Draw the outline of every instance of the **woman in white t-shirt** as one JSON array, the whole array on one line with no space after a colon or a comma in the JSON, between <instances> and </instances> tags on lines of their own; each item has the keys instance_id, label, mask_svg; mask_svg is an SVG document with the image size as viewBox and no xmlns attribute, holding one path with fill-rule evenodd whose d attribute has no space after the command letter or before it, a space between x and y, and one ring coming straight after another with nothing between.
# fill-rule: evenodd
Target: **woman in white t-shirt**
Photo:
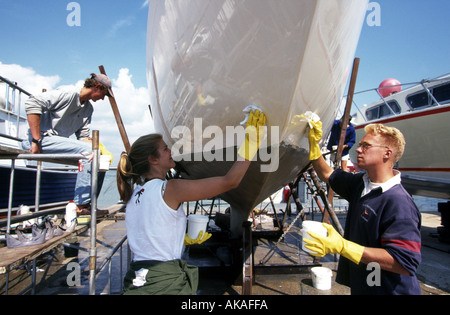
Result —
<instances>
[{"instance_id":1,"label":"woman in white t-shirt","mask_svg":"<svg viewBox=\"0 0 450 315\"><path fill-rule=\"evenodd\" d=\"M258 111L251 111L247 124L245 142L237 153L244 159L236 161L226 175L196 180L176 179L166 181L166 175L175 165L171 151L163 140L161 135L153 134L141 137L133 145L129 154L122 154L118 167L117 178L117 183L120 195L123 201L127 202L126 213L126 225L129 246L134 255L130 270L125 277L125 289L124 294L196 294L198 282L198 268L186 264L181 258L184 245L198 244L204 242L211 235L201 235L195 240L189 239L186 234L186 216L183 209L183 202L196 201L214 197L235 188L239 185L259 147L263 134L266 119L264 114Z\"/></svg>"}]
</instances>

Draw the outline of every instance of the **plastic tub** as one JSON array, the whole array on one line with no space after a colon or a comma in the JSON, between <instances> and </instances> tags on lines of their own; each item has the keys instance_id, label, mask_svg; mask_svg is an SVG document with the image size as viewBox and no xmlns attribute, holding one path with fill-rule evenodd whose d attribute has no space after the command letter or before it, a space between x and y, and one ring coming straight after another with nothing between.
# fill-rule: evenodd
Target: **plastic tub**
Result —
<instances>
[{"instance_id":1,"label":"plastic tub","mask_svg":"<svg viewBox=\"0 0 450 315\"><path fill-rule=\"evenodd\" d=\"M99 170L103 172L105 172L109 170L111 162L111 156L107 155L101 155L100 157Z\"/></svg>"},{"instance_id":2,"label":"plastic tub","mask_svg":"<svg viewBox=\"0 0 450 315\"><path fill-rule=\"evenodd\" d=\"M327 231L325 227L324 228L321 222L313 221L304 221L302 224L302 239L312 239L312 237L307 233L309 232L313 232L325 237L327 236ZM314 253L306 248L305 247L305 243L306 242L302 241L302 249L308 253Z\"/></svg>"},{"instance_id":3,"label":"plastic tub","mask_svg":"<svg viewBox=\"0 0 450 315\"><path fill-rule=\"evenodd\" d=\"M91 215L82 215L78 217L77 218L77 225L89 225L91 221Z\"/></svg>"},{"instance_id":4,"label":"plastic tub","mask_svg":"<svg viewBox=\"0 0 450 315\"><path fill-rule=\"evenodd\" d=\"M204 235L205 234L207 227L207 226L209 219L207 216L199 215L189 215L188 220L188 237L192 239L197 239L198 235L202 230Z\"/></svg>"},{"instance_id":5,"label":"plastic tub","mask_svg":"<svg viewBox=\"0 0 450 315\"><path fill-rule=\"evenodd\" d=\"M315 268L311 268L313 287L319 290L330 290L331 288L332 271L328 268L322 267L313 267Z\"/></svg>"}]
</instances>

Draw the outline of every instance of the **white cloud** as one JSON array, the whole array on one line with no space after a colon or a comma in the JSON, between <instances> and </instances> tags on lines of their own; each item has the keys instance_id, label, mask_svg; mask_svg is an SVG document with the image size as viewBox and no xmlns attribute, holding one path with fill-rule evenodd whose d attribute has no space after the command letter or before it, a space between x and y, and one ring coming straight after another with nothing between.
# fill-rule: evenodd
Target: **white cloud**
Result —
<instances>
[{"instance_id":1,"label":"white cloud","mask_svg":"<svg viewBox=\"0 0 450 315\"><path fill-rule=\"evenodd\" d=\"M155 131L148 107L150 100L149 92L147 87L136 87L133 82L129 69L123 68L119 72L116 78L110 75L113 85L113 89L121 117L131 145L138 137ZM118 158L124 147L110 103L106 96L105 100L93 103L94 108L94 112L91 129L100 131L100 140L105 146L110 151L114 154L114 161L113 165L117 165ZM51 76L44 76L40 75L30 68L25 68L19 65L2 64L0 61L0 74L11 81L18 82L18 85L32 94L41 92L43 87L49 90L59 87L57 84L61 81L59 75ZM77 88L81 89L84 83L84 79L73 84Z\"/></svg>"},{"instance_id":2,"label":"white cloud","mask_svg":"<svg viewBox=\"0 0 450 315\"><path fill-rule=\"evenodd\" d=\"M4 64L0 62L0 74L7 79L13 82L17 82L19 86L27 91L32 94L41 92L44 89L50 90L55 88L57 84L62 80L58 75L50 76L43 76L36 73L33 69L29 68L25 68L19 65L13 64Z\"/></svg>"},{"instance_id":3,"label":"white cloud","mask_svg":"<svg viewBox=\"0 0 450 315\"><path fill-rule=\"evenodd\" d=\"M122 28L133 25L132 24L135 19L134 17L127 17L116 22L111 28L108 33L109 38L110 37L114 37L117 32Z\"/></svg>"}]
</instances>

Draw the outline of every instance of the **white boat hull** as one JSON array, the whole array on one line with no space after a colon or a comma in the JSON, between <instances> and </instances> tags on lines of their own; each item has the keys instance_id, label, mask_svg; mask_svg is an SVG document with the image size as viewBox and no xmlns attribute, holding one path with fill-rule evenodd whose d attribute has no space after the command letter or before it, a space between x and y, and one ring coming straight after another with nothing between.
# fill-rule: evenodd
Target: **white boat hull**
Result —
<instances>
[{"instance_id":1,"label":"white boat hull","mask_svg":"<svg viewBox=\"0 0 450 315\"><path fill-rule=\"evenodd\" d=\"M198 178L224 174L234 161L205 160L205 153L215 149L214 155L236 149L237 141L227 142L226 126L237 126L243 119L243 108L253 103L262 108L268 117L269 140L261 148L273 158L264 160L260 157L252 166L239 188L220 196L232 205L232 224L237 230L248 216L253 207L292 180L308 165L308 128L305 121L296 126L291 123L294 116L310 111L320 116L324 126L331 126L337 114L339 105L351 72L352 63L364 19L368 1L354 0L286 0L282 1L264 0L207 0L173 1L150 0L148 35L148 78L152 99L151 108L156 131L161 133L176 155L184 178ZM205 134L210 126L217 126L223 133L213 147ZM183 137L176 133L181 130L188 131L190 137ZM270 171L261 171L263 165L271 167Z\"/></svg>"}]
</instances>

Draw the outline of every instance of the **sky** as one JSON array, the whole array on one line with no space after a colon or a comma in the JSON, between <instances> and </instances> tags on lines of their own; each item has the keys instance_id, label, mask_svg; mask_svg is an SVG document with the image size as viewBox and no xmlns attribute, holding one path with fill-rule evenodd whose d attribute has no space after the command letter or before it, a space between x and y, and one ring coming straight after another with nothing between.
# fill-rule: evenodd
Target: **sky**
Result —
<instances>
[{"instance_id":1,"label":"sky","mask_svg":"<svg viewBox=\"0 0 450 315\"><path fill-rule=\"evenodd\" d=\"M43 88L52 89L62 85L74 85L81 88L83 81L93 72L98 72L98 66L102 64L113 83L113 88L122 118L131 144L140 136L154 131L148 108L150 100L146 77L146 42L148 7L148 0L81 0L77 1L57 0L0 0L0 75L17 82L22 87L32 93L40 92ZM386 78L395 78L405 84L450 73L449 48L450 21L447 16L450 11L450 0L370 0L375 5L367 13L367 19L364 24L356 54L361 59L356 87L357 91L375 88ZM100 140L117 158L124 149L108 99L96 102L92 128L100 131Z\"/></svg>"}]
</instances>

